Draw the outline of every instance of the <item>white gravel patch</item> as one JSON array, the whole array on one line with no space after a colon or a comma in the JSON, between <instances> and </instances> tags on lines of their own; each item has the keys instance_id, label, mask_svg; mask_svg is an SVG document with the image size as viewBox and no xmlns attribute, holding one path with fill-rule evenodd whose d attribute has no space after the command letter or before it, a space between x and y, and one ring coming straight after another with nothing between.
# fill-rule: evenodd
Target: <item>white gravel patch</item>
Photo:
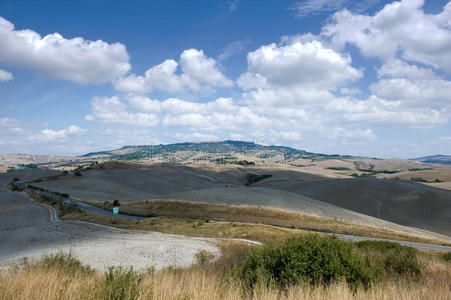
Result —
<instances>
[{"instance_id":1,"label":"white gravel patch","mask_svg":"<svg viewBox=\"0 0 451 300\"><path fill-rule=\"evenodd\" d=\"M61 252L70 252L83 263L88 265L100 271L104 271L110 266L132 266L135 270L142 271L152 266L158 269L170 266L179 267L185 267L195 262L195 254L202 249L219 256L220 252L213 239L194 238L160 233L120 230L83 223L64 221L51 222L49 218L49 212L26 197L25 193L9 192L0 192L0 269L4 269L26 257L32 260L38 260L45 254Z\"/></svg>"},{"instance_id":2,"label":"white gravel patch","mask_svg":"<svg viewBox=\"0 0 451 300\"><path fill-rule=\"evenodd\" d=\"M32 261L40 259L43 255L61 252L70 253L84 264L88 265L102 272L107 270L109 266L120 266L127 267L132 266L135 270L144 271L149 267L153 267L158 270L169 266L180 267L187 267L195 262L195 254L202 249L210 252L218 256L220 252L213 240L194 238L158 233L145 233L102 229L96 226L68 224L61 222L59 226L53 225L37 227L29 227L2 233L0 256L0 263L3 267L12 265L20 261L25 257Z\"/></svg>"}]
</instances>

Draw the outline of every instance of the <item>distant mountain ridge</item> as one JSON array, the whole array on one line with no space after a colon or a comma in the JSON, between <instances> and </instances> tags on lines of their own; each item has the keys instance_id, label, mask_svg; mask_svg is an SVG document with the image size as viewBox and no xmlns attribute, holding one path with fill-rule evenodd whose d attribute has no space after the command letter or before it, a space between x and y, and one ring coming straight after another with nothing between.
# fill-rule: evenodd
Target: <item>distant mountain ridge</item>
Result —
<instances>
[{"instance_id":1,"label":"distant mountain ridge","mask_svg":"<svg viewBox=\"0 0 451 300\"><path fill-rule=\"evenodd\" d=\"M187 164L205 161L214 162L222 164L229 163L247 164L252 161L262 163L275 163L288 162L296 166L305 166L305 160L318 161L333 159L356 159L361 161L372 160L369 164L373 164L377 161L393 161L374 158L346 155L314 153L286 146L266 145L243 141L226 140L211 142L189 142L169 144L124 146L118 149L94 152L89 153L79 156L62 156L15 154L0 155L0 165L3 169L16 168L55 167L67 165L75 165L81 163L90 163L98 161L126 160L144 161L149 159L155 161ZM429 156L406 160L406 161L447 165L451 165L451 156L442 155ZM392 165L385 165L381 169L393 169ZM399 169L415 168L404 165Z\"/></svg>"},{"instance_id":2,"label":"distant mountain ridge","mask_svg":"<svg viewBox=\"0 0 451 300\"><path fill-rule=\"evenodd\" d=\"M431 155L433 156L429 156L411 159L412 160L418 161L420 162L427 163L444 164L451 165L451 156L449 155Z\"/></svg>"}]
</instances>

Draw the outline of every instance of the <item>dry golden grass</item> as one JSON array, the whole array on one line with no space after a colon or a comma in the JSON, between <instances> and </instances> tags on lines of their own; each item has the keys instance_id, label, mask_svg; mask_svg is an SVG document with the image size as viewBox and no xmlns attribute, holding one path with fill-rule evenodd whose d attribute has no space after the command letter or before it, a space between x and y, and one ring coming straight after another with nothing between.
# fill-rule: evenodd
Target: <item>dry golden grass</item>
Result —
<instances>
[{"instance_id":1,"label":"dry golden grass","mask_svg":"<svg viewBox=\"0 0 451 300\"><path fill-rule=\"evenodd\" d=\"M241 222L246 222L252 224L261 224L295 228L305 230L321 231L342 234L356 235L370 237L401 240L437 244L448 244L441 240L424 237L395 231L391 231L372 226L368 226L327 218L312 215L308 215L275 208L260 207L243 205L237 206L180 201L156 200L151 201L143 201L122 203L120 208L121 212L134 214L162 216L169 220L176 222L173 218L179 217L197 219L211 219L235 221L233 227L242 226ZM103 206L96 203L89 203L112 210L112 204L109 203ZM221 224L229 224L232 222L221 222Z\"/></svg>"},{"instance_id":2,"label":"dry golden grass","mask_svg":"<svg viewBox=\"0 0 451 300\"><path fill-rule=\"evenodd\" d=\"M248 290L244 289L237 278L227 278L217 265L222 263L226 265L233 264L235 259L246 252L245 246L234 243L228 242L221 246L225 257L206 266L196 266L185 269L167 269L157 272L151 272L141 275L141 278L131 280L138 288L124 292L125 299L274 299L401 299L411 300L422 299L451 299L451 265L432 255L423 254L420 258L423 265L423 279L414 281L408 279L396 281L386 280L376 284L367 289L362 288L352 291L343 281L326 286L319 285L313 287L306 285L293 286L285 290L258 288ZM57 269L33 268L19 268L6 273L0 273L0 299L119 299L107 294L108 286L105 275L97 273L91 274L76 272L71 274L65 273Z\"/></svg>"},{"instance_id":3,"label":"dry golden grass","mask_svg":"<svg viewBox=\"0 0 451 300\"><path fill-rule=\"evenodd\" d=\"M288 228L284 228L261 224L240 223L234 222L206 221L161 217L152 218L138 221L115 218L96 215L85 212L77 213L65 215L60 219L67 220L79 220L126 229L153 231L171 234L179 234L189 236L207 237L216 238L241 238L259 241L263 243L279 243L289 236L305 233L306 231Z\"/></svg>"}]
</instances>

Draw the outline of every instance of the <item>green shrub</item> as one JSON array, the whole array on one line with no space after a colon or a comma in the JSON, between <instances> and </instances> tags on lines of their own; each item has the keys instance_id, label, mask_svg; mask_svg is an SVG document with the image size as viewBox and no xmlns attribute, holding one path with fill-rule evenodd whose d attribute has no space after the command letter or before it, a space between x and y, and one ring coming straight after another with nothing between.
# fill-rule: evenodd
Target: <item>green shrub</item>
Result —
<instances>
[{"instance_id":1,"label":"green shrub","mask_svg":"<svg viewBox=\"0 0 451 300\"><path fill-rule=\"evenodd\" d=\"M371 258L373 265L380 269L378 271L384 271L387 276L413 276L417 277L421 275L421 267L417 257L417 250L411 247L401 245L396 243L385 241L362 241L354 244L362 250L367 256Z\"/></svg>"},{"instance_id":2,"label":"green shrub","mask_svg":"<svg viewBox=\"0 0 451 300\"><path fill-rule=\"evenodd\" d=\"M246 175L246 183L244 184L248 185L252 184L267 178L272 177L272 175L270 174L264 174L260 175L249 173L247 174Z\"/></svg>"},{"instance_id":3,"label":"green shrub","mask_svg":"<svg viewBox=\"0 0 451 300\"><path fill-rule=\"evenodd\" d=\"M251 161L244 160L240 160L238 161L232 161L231 164L233 164L245 166L255 166L255 162Z\"/></svg>"},{"instance_id":4,"label":"green shrub","mask_svg":"<svg viewBox=\"0 0 451 300\"><path fill-rule=\"evenodd\" d=\"M356 242L355 244L358 248L368 250L385 251L395 249L400 250L404 248L400 244L387 241L367 240L364 241Z\"/></svg>"},{"instance_id":5,"label":"green shrub","mask_svg":"<svg viewBox=\"0 0 451 300\"><path fill-rule=\"evenodd\" d=\"M289 238L279 246L270 245L253 248L237 270L238 274L248 287L259 286L276 287L283 288L303 282L313 285L321 283L326 284L336 281L345 280L350 286L354 288L360 285L367 286L376 278L369 261L360 256L354 251L355 247L351 243L339 240L335 237L326 237L313 235L300 236Z\"/></svg>"},{"instance_id":6,"label":"green shrub","mask_svg":"<svg viewBox=\"0 0 451 300\"><path fill-rule=\"evenodd\" d=\"M326 167L325 169L335 170L342 171L347 170L351 170L350 168L344 167Z\"/></svg>"},{"instance_id":7,"label":"green shrub","mask_svg":"<svg viewBox=\"0 0 451 300\"><path fill-rule=\"evenodd\" d=\"M65 274L69 274L74 275L78 274L87 275L92 275L95 271L91 268L82 264L77 258L73 257L71 253L58 252L58 253L43 256L43 258L32 267L42 268L46 270L56 270L60 271Z\"/></svg>"},{"instance_id":8,"label":"green shrub","mask_svg":"<svg viewBox=\"0 0 451 300\"><path fill-rule=\"evenodd\" d=\"M448 252L444 253L440 255L442 259L446 261L447 262L451 262L451 252Z\"/></svg>"},{"instance_id":9,"label":"green shrub","mask_svg":"<svg viewBox=\"0 0 451 300\"><path fill-rule=\"evenodd\" d=\"M402 251L396 250L391 252L391 254L386 257L384 264L385 270L388 274L407 275L412 275L417 277L421 275L421 268L417 258L416 251L415 249L408 247Z\"/></svg>"},{"instance_id":10,"label":"green shrub","mask_svg":"<svg viewBox=\"0 0 451 300\"><path fill-rule=\"evenodd\" d=\"M414 182L429 182L421 177L412 177L410 180Z\"/></svg>"},{"instance_id":11,"label":"green shrub","mask_svg":"<svg viewBox=\"0 0 451 300\"><path fill-rule=\"evenodd\" d=\"M105 299L111 300L130 299L138 299L141 277L131 268L128 269L120 267L109 267L108 271L105 274Z\"/></svg>"}]
</instances>

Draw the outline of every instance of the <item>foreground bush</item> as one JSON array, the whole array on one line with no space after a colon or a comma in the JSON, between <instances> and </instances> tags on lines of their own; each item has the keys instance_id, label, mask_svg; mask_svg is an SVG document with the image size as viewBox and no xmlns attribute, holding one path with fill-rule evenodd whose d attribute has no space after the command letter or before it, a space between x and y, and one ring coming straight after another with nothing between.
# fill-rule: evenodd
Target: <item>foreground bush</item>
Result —
<instances>
[{"instance_id":1,"label":"foreground bush","mask_svg":"<svg viewBox=\"0 0 451 300\"><path fill-rule=\"evenodd\" d=\"M353 289L361 285L367 287L375 278L376 274L369 261L356 253L353 244L339 240L334 237L325 237L318 235L309 235L290 238L279 246L269 245L255 248L250 251L247 257L238 269L237 273L248 287L260 286L284 288L304 282L313 285L322 283L327 284L340 281L346 281Z\"/></svg>"},{"instance_id":2,"label":"foreground bush","mask_svg":"<svg viewBox=\"0 0 451 300\"><path fill-rule=\"evenodd\" d=\"M417 255L417 250L411 247L400 245L396 243L384 241L361 241L354 244L363 251L365 255L371 258L372 265L377 268L377 272L381 274L385 273L389 276L408 276L419 277L421 274L421 267Z\"/></svg>"},{"instance_id":3,"label":"foreground bush","mask_svg":"<svg viewBox=\"0 0 451 300\"><path fill-rule=\"evenodd\" d=\"M31 265L26 259L24 259L21 266L25 269L36 269L48 271L58 271L58 272L70 275L77 275L88 276L94 274L95 272L91 267L84 265L70 253L57 252L57 253L48 255L44 255L40 261Z\"/></svg>"},{"instance_id":4,"label":"foreground bush","mask_svg":"<svg viewBox=\"0 0 451 300\"><path fill-rule=\"evenodd\" d=\"M226 272L220 272L233 265L241 265L247 259L248 245L234 243L228 241L220 246L225 256L203 266L180 269L168 268L164 270L147 272L138 274L131 269L113 268L104 273L94 272L88 267L84 266L69 254L60 254L49 256L36 263L24 263L13 270L0 272L0 299L63 299L67 300L120 299L185 299L258 300L281 299L287 300L308 299L349 299L354 300L405 299L413 300L434 299L451 299L451 265L434 255L418 254L422 262L421 267L424 273L422 280L413 280L409 277L403 278L382 277L380 282L376 282L367 287L350 288L349 284L344 281L312 285L302 283L282 288L275 287L255 286L250 292L246 285L240 284L240 278L234 277L235 280L225 280ZM352 243L347 243L363 256L384 256L383 253L398 246L376 244L372 243L356 246Z\"/></svg>"}]
</instances>

